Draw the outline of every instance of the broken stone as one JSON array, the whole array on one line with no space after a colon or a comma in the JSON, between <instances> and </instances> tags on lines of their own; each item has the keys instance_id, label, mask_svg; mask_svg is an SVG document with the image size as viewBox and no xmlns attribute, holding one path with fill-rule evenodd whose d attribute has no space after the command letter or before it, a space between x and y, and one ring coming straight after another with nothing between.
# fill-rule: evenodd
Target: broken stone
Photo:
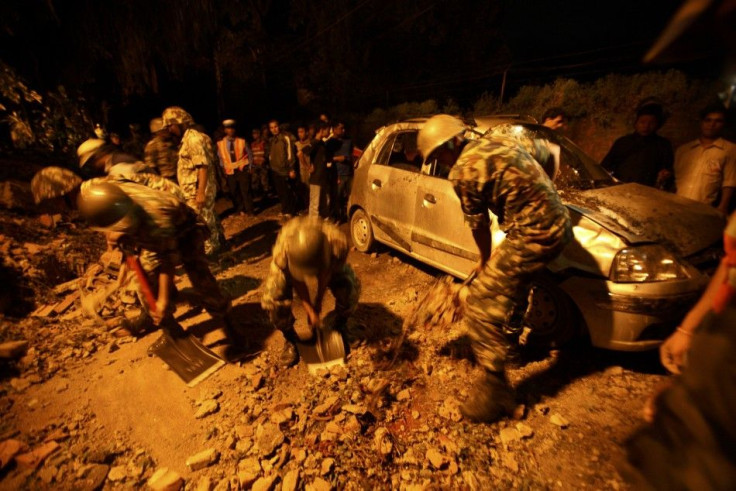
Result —
<instances>
[{"instance_id":1,"label":"broken stone","mask_svg":"<svg viewBox=\"0 0 736 491\"><path fill-rule=\"evenodd\" d=\"M106 479L115 482L123 481L127 475L126 468L123 464L119 466L115 466L110 469Z\"/></svg>"},{"instance_id":2,"label":"broken stone","mask_svg":"<svg viewBox=\"0 0 736 491\"><path fill-rule=\"evenodd\" d=\"M102 464L91 464L84 469L84 472L78 474L78 478L74 485L74 489L85 491L94 491L102 488L102 486L106 479L109 471L109 466Z\"/></svg>"},{"instance_id":3,"label":"broken stone","mask_svg":"<svg viewBox=\"0 0 736 491\"><path fill-rule=\"evenodd\" d=\"M273 475L268 476L260 478L254 482L252 487L252 491L272 491L274 488L279 475Z\"/></svg>"},{"instance_id":4,"label":"broken stone","mask_svg":"<svg viewBox=\"0 0 736 491\"><path fill-rule=\"evenodd\" d=\"M55 451L59 449L59 444L54 441L49 441L27 453L16 455L15 460L19 468L26 469L34 469L44 460Z\"/></svg>"},{"instance_id":5,"label":"broken stone","mask_svg":"<svg viewBox=\"0 0 736 491\"><path fill-rule=\"evenodd\" d=\"M326 458L322 460L320 468L320 474L324 476L330 474L334 468L335 462L336 461L332 458Z\"/></svg>"},{"instance_id":6,"label":"broken stone","mask_svg":"<svg viewBox=\"0 0 736 491\"><path fill-rule=\"evenodd\" d=\"M503 444L506 445L521 438L520 432L515 428L503 428L500 432L500 438Z\"/></svg>"},{"instance_id":7,"label":"broken stone","mask_svg":"<svg viewBox=\"0 0 736 491\"><path fill-rule=\"evenodd\" d=\"M56 478L58 471L57 467L51 466L46 466L38 471L37 476L46 484L50 484Z\"/></svg>"},{"instance_id":8,"label":"broken stone","mask_svg":"<svg viewBox=\"0 0 736 491\"><path fill-rule=\"evenodd\" d=\"M251 385L253 390L256 391L262 387L264 383L264 376L260 373L253 375L251 378Z\"/></svg>"},{"instance_id":9,"label":"broken stone","mask_svg":"<svg viewBox=\"0 0 736 491\"><path fill-rule=\"evenodd\" d=\"M352 414L361 415L365 414L367 411L367 407L362 405L349 404L347 405L342 406L342 410Z\"/></svg>"},{"instance_id":10,"label":"broken stone","mask_svg":"<svg viewBox=\"0 0 736 491\"><path fill-rule=\"evenodd\" d=\"M22 441L11 439L0 442L0 470L4 469L12 460L16 455L27 448L25 444Z\"/></svg>"},{"instance_id":11,"label":"broken stone","mask_svg":"<svg viewBox=\"0 0 736 491\"><path fill-rule=\"evenodd\" d=\"M515 425L522 439L523 438L530 438L534 433L533 429L527 425L523 423L518 423Z\"/></svg>"},{"instance_id":12,"label":"broken stone","mask_svg":"<svg viewBox=\"0 0 736 491\"><path fill-rule=\"evenodd\" d=\"M454 422L458 422L462 420L462 415L460 411L460 407L461 403L453 397L448 397L443 403L441 407L439 408L438 413L441 417L448 419Z\"/></svg>"},{"instance_id":13,"label":"broken stone","mask_svg":"<svg viewBox=\"0 0 736 491\"><path fill-rule=\"evenodd\" d=\"M210 466L218 461L220 454L215 448L209 448L194 455L187 458L186 465L190 471L195 471Z\"/></svg>"},{"instance_id":14,"label":"broken stone","mask_svg":"<svg viewBox=\"0 0 736 491\"><path fill-rule=\"evenodd\" d=\"M526 414L526 405L522 404L518 404L514 410L512 415L513 419L517 420L521 420L525 418Z\"/></svg>"},{"instance_id":15,"label":"broken stone","mask_svg":"<svg viewBox=\"0 0 736 491\"><path fill-rule=\"evenodd\" d=\"M217 401L213 399L205 400L195 414L195 418L200 419L215 413L219 410L219 405Z\"/></svg>"},{"instance_id":16,"label":"broken stone","mask_svg":"<svg viewBox=\"0 0 736 491\"><path fill-rule=\"evenodd\" d=\"M293 469L285 474L282 480L281 491L296 491L299 484L300 477L300 473L299 469Z\"/></svg>"},{"instance_id":17,"label":"broken stone","mask_svg":"<svg viewBox=\"0 0 736 491\"><path fill-rule=\"evenodd\" d=\"M321 478L317 477L312 483L306 485L305 490L308 491L330 491L333 489L331 484L327 481Z\"/></svg>"},{"instance_id":18,"label":"broken stone","mask_svg":"<svg viewBox=\"0 0 736 491\"><path fill-rule=\"evenodd\" d=\"M207 476L204 476L198 480L195 489L195 491L211 491L213 487L213 484L211 479Z\"/></svg>"},{"instance_id":19,"label":"broken stone","mask_svg":"<svg viewBox=\"0 0 736 491\"><path fill-rule=\"evenodd\" d=\"M174 471L164 467L156 470L147 482L148 486L153 490L158 491L178 491L184 486L184 480L180 475Z\"/></svg>"},{"instance_id":20,"label":"broken stone","mask_svg":"<svg viewBox=\"0 0 736 491\"><path fill-rule=\"evenodd\" d=\"M11 387L18 392L22 392L32 385L30 380L26 378L12 378L10 382Z\"/></svg>"},{"instance_id":21,"label":"broken stone","mask_svg":"<svg viewBox=\"0 0 736 491\"><path fill-rule=\"evenodd\" d=\"M270 416L270 421L275 424L282 424L290 421L293 417L293 409L289 407L275 412Z\"/></svg>"},{"instance_id":22,"label":"broken stone","mask_svg":"<svg viewBox=\"0 0 736 491\"><path fill-rule=\"evenodd\" d=\"M426 458L432 466L434 468L438 470L441 469L449 463L449 459L439 451L433 448L427 450L425 456Z\"/></svg>"},{"instance_id":23,"label":"broken stone","mask_svg":"<svg viewBox=\"0 0 736 491\"><path fill-rule=\"evenodd\" d=\"M567 420L557 413L554 413L550 418L550 423L563 429L568 427L569 426L569 422Z\"/></svg>"},{"instance_id":24,"label":"broken stone","mask_svg":"<svg viewBox=\"0 0 736 491\"><path fill-rule=\"evenodd\" d=\"M604 375L609 377L616 376L621 376L625 373L623 367L619 366L610 366L612 367L608 367L604 372Z\"/></svg>"},{"instance_id":25,"label":"broken stone","mask_svg":"<svg viewBox=\"0 0 736 491\"><path fill-rule=\"evenodd\" d=\"M513 472L519 472L519 467L518 463L514 457L511 453L505 453L502 458L502 464Z\"/></svg>"},{"instance_id":26,"label":"broken stone","mask_svg":"<svg viewBox=\"0 0 736 491\"><path fill-rule=\"evenodd\" d=\"M398 401L406 401L410 399L411 398L411 394L409 389L405 389L401 391L396 395L397 402Z\"/></svg>"},{"instance_id":27,"label":"broken stone","mask_svg":"<svg viewBox=\"0 0 736 491\"><path fill-rule=\"evenodd\" d=\"M19 340L15 341L8 341L0 344L0 359L17 359L22 357L26 354L28 347L28 341L24 340Z\"/></svg>"},{"instance_id":28,"label":"broken stone","mask_svg":"<svg viewBox=\"0 0 736 491\"><path fill-rule=\"evenodd\" d=\"M272 423L267 423L258 426L256 430L256 445L262 456L267 456L273 453L276 449L279 446L284 442L285 438L284 434L281 431L278 426Z\"/></svg>"},{"instance_id":29,"label":"broken stone","mask_svg":"<svg viewBox=\"0 0 736 491\"><path fill-rule=\"evenodd\" d=\"M248 457L250 458L242 459L238 464L238 468L237 475L239 483L242 488L249 488L257 479L261 472L261 465L258 459L254 457Z\"/></svg>"},{"instance_id":30,"label":"broken stone","mask_svg":"<svg viewBox=\"0 0 736 491\"><path fill-rule=\"evenodd\" d=\"M313 409L316 414L324 414L328 412L339 400L337 396L331 396L326 398L324 402Z\"/></svg>"},{"instance_id":31,"label":"broken stone","mask_svg":"<svg viewBox=\"0 0 736 491\"><path fill-rule=\"evenodd\" d=\"M379 454L383 457L387 457L392 453L393 449L393 445L390 433L386 428L382 427L376 430L374 436L374 447Z\"/></svg>"}]
</instances>

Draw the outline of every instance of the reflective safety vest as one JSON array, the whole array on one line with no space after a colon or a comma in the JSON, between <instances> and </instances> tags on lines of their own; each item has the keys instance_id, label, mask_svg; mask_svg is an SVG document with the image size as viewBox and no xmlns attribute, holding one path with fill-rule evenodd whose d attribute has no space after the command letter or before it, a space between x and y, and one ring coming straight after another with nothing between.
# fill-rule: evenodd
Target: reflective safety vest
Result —
<instances>
[{"instance_id":1,"label":"reflective safety vest","mask_svg":"<svg viewBox=\"0 0 736 491\"><path fill-rule=\"evenodd\" d=\"M716 293L713 303L713 309L715 313L721 313L728 305L736 300L736 211L731 216L724 232L724 243L725 255L722 260L726 267L726 277L723 284L719 288Z\"/></svg>"},{"instance_id":2,"label":"reflective safety vest","mask_svg":"<svg viewBox=\"0 0 736 491\"><path fill-rule=\"evenodd\" d=\"M244 139L236 137L233 141L235 156L235 162L232 161L230 151L229 144L230 140L226 137L217 142L219 156L221 165L228 176L234 174L235 169L242 171L245 166L249 164L248 156L246 150L246 143Z\"/></svg>"}]
</instances>

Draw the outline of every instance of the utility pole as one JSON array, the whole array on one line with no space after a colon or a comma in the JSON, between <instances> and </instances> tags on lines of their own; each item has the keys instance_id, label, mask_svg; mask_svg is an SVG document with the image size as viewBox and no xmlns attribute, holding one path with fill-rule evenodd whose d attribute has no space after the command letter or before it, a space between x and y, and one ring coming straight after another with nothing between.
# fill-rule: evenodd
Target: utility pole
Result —
<instances>
[{"instance_id":1,"label":"utility pole","mask_svg":"<svg viewBox=\"0 0 736 491\"><path fill-rule=\"evenodd\" d=\"M505 69L503 73L502 81L499 99L499 106L503 103L506 81L508 69Z\"/></svg>"}]
</instances>

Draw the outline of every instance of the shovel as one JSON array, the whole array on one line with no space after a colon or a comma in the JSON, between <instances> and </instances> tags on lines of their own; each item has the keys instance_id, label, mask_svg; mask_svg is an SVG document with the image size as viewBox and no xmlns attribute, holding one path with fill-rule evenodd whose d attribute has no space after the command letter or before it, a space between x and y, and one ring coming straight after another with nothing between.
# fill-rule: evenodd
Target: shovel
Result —
<instances>
[{"instance_id":1,"label":"shovel","mask_svg":"<svg viewBox=\"0 0 736 491\"><path fill-rule=\"evenodd\" d=\"M165 329L160 338L151 345L150 350L165 362L189 387L193 387L223 366L225 362L199 342L197 338L187 333L175 320L171 319L172 333ZM156 312L156 300L145 273L137 256L126 252L125 257L127 266L134 272L141 286L141 289L149 308L152 312Z\"/></svg>"}]
</instances>

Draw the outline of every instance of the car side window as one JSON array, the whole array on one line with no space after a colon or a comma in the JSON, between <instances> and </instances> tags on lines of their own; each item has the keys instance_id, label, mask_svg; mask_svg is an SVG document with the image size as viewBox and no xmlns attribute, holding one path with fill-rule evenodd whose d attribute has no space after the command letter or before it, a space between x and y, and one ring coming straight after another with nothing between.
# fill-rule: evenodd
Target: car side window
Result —
<instances>
[{"instance_id":1,"label":"car side window","mask_svg":"<svg viewBox=\"0 0 736 491\"><path fill-rule=\"evenodd\" d=\"M417 136L418 132L415 130L401 131L390 136L381 150L377 159L377 163L411 172L420 173L423 161L423 157L417 148Z\"/></svg>"},{"instance_id":2,"label":"car side window","mask_svg":"<svg viewBox=\"0 0 736 491\"><path fill-rule=\"evenodd\" d=\"M456 161L455 154L451 148L449 143L445 143L433 151L427 160L425 170L429 175L443 179L447 179L449 175L450 170Z\"/></svg>"}]
</instances>

